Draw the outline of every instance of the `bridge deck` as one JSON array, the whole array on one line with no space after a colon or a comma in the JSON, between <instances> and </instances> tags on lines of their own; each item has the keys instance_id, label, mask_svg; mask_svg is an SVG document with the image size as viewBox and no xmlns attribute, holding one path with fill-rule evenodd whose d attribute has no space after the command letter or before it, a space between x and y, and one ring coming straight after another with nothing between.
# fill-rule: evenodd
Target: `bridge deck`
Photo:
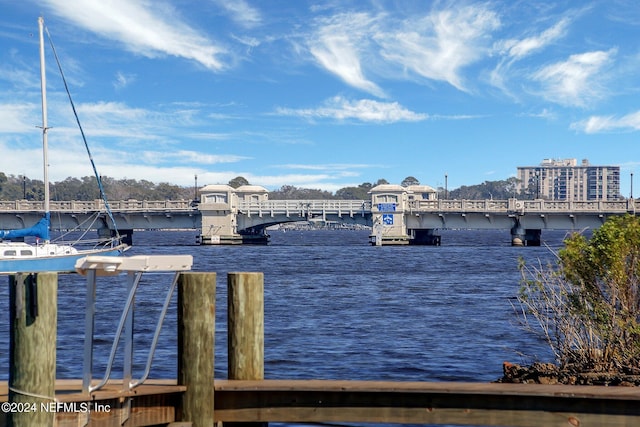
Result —
<instances>
[{"instance_id":1,"label":"bridge deck","mask_svg":"<svg viewBox=\"0 0 640 427\"><path fill-rule=\"evenodd\" d=\"M117 228L121 230L170 229L198 229L204 237L201 241L220 242L226 238L235 243L237 238L257 233L269 226L295 221L317 220L361 225L371 227L381 223L383 227L382 240L403 242L415 237L414 230L465 229L547 230L551 229L572 230L594 229L602 225L608 217L629 213L634 214L638 211L635 199L621 200L562 201L552 200L405 200L401 198L397 203L375 203L365 200L239 200L232 203L206 203L194 204L192 200L160 201L115 201L110 203L116 227L106 217L102 201L52 201L51 208L57 219L52 223L55 230L75 230ZM42 202L22 201L0 202L0 229L18 229L34 225L42 216Z\"/></svg>"}]
</instances>

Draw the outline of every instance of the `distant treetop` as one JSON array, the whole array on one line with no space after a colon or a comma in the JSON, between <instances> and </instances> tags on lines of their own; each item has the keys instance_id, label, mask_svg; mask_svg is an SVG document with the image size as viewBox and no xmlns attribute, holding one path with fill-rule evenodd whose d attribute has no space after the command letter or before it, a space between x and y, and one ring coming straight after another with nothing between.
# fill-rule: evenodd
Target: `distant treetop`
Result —
<instances>
[{"instance_id":1,"label":"distant treetop","mask_svg":"<svg viewBox=\"0 0 640 427\"><path fill-rule=\"evenodd\" d=\"M250 185L249 181L245 178L241 176L239 176L234 178L229 181L228 185L234 188L238 188L244 185Z\"/></svg>"},{"instance_id":2,"label":"distant treetop","mask_svg":"<svg viewBox=\"0 0 640 427\"><path fill-rule=\"evenodd\" d=\"M420 184L419 180L412 176L408 176L402 181L400 185L403 187L407 187L413 185L420 185Z\"/></svg>"}]
</instances>

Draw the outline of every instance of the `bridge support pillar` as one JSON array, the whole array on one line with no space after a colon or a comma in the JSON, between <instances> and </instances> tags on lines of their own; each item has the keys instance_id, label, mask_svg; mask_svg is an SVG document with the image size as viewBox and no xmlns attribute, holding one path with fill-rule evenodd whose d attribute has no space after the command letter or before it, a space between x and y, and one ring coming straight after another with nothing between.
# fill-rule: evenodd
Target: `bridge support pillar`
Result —
<instances>
[{"instance_id":1,"label":"bridge support pillar","mask_svg":"<svg viewBox=\"0 0 640 427\"><path fill-rule=\"evenodd\" d=\"M541 244L541 230L539 229L525 229L525 240L526 246L540 246Z\"/></svg>"},{"instance_id":2,"label":"bridge support pillar","mask_svg":"<svg viewBox=\"0 0 640 427\"><path fill-rule=\"evenodd\" d=\"M105 242L109 242L111 239L116 237L116 231L106 227L102 227L97 230L98 238ZM118 232L121 237L122 242L130 246L134 245L132 237L134 230L128 229L126 230L118 230Z\"/></svg>"},{"instance_id":3,"label":"bridge support pillar","mask_svg":"<svg viewBox=\"0 0 640 427\"><path fill-rule=\"evenodd\" d=\"M410 245L422 245L441 246L441 236L437 234L434 229L409 229L410 241Z\"/></svg>"},{"instance_id":4,"label":"bridge support pillar","mask_svg":"<svg viewBox=\"0 0 640 427\"><path fill-rule=\"evenodd\" d=\"M132 246L133 244L133 230L129 229L125 229L127 230L118 230L119 233L121 237L122 242L128 245L128 246ZM112 230L111 235L112 233L112 237L116 237L116 235L115 230Z\"/></svg>"},{"instance_id":5,"label":"bridge support pillar","mask_svg":"<svg viewBox=\"0 0 640 427\"><path fill-rule=\"evenodd\" d=\"M511 229L511 238L512 246L540 246L541 242L541 229L526 229L522 227L518 221L516 225Z\"/></svg>"}]
</instances>

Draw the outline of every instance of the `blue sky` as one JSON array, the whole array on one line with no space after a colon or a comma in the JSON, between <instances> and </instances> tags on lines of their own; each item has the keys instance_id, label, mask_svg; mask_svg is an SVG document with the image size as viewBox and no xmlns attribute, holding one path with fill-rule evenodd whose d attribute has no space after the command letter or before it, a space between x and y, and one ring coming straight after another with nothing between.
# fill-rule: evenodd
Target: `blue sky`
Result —
<instances>
[{"instance_id":1,"label":"blue sky","mask_svg":"<svg viewBox=\"0 0 640 427\"><path fill-rule=\"evenodd\" d=\"M585 158L595 165L620 165L623 195L629 196L631 175L640 161L640 4L635 0L569 1L453 1L155 0L57 0L0 1L0 172L41 178L39 76L37 18L42 14L57 50L99 173L112 177L192 185L197 174L199 185L225 183L239 175L270 190L286 185L334 191L342 187L383 179L398 184L408 175L434 187L444 186L446 173L449 189L515 176L517 166L533 166L548 158ZM89 164L52 56L47 53L51 180L92 175Z\"/></svg>"}]
</instances>

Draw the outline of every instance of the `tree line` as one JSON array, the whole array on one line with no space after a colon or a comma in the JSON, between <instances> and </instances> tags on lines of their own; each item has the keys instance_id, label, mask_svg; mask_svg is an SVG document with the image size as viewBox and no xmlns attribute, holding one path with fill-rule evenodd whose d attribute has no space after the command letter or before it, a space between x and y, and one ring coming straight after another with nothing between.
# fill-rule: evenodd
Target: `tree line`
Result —
<instances>
[{"instance_id":1,"label":"tree line","mask_svg":"<svg viewBox=\"0 0 640 427\"><path fill-rule=\"evenodd\" d=\"M106 197L110 200L192 200L198 198L196 188L180 186L166 182L154 183L146 180L118 179L102 175L101 180ZM284 185L278 189L269 192L269 198L275 200L331 199L352 200L368 200L370 197L368 193L374 186L390 183L385 179L379 179L375 183L365 182L356 186L345 187L333 192L317 189L303 188L290 185ZM450 190L440 187L436 188L438 198L459 199L507 199L513 197L524 199L533 198L533 193L516 194L517 178L509 178L505 180L493 181L486 181L482 184L465 186ZM95 177L87 176L82 178L69 177L62 181L50 183L51 200L64 201L75 200L80 201L101 199L99 187ZM23 176L7 175L0 171L0 200L9 201L19 200L40 201L44 199L44 184L42 180L36 180ZM246 178L238 176L227 183L234 188L250 184ZM415 177L409 176L401 182L402 187L421 184Z\"/></svg>"}]
</instances>

